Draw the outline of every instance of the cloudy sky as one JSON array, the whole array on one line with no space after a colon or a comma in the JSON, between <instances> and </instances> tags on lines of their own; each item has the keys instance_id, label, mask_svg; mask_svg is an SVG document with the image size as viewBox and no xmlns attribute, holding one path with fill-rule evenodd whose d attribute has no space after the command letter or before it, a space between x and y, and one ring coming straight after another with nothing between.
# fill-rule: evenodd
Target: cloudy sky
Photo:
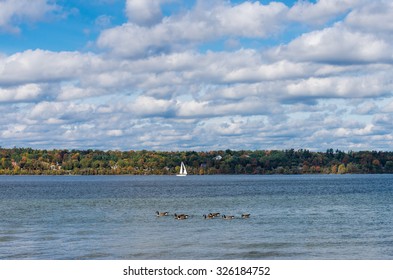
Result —
<instances>
[{"instance_id":1,"label":"cloudy sky","mask_svg":"<svg viewBox=\"0 0 393 280\"><path fill-rule=\"evenodd\" d=\"M179 150L256 149L307 149L322 151L331 148L345 150L393 150L393 0L333 0L301 1L179 0L0 0L0 147L13 147L121 150Z\"/></svg>"}]
</instances>

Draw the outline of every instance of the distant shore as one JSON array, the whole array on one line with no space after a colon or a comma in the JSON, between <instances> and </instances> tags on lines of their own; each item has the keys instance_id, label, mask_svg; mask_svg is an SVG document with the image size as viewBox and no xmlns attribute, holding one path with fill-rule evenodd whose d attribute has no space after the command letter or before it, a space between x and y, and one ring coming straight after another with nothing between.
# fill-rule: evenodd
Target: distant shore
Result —
<instances>
[{"instance_id":1,"label":"distant shore","mask_svg":"<svg viewBox=\"0 0 393 280\"><path fill-rule=\"evenodd\" d=\"M325 152L314 152L304 149L296 150L292 149L286 150L257 150L253 151L243 150L236 151L232 150L223 150L202 152L188 151L169 152L165 151L111 151L89 150L68 150L64 149L42 150L27 148L0 148L0 175L174 175L179 173L181 161L185 163L189 175L208 175L227 174L242 175L301 174L376 174L393 173L393 152L387 151L352 151L346 152L330 149Z\"/></svg>"}]
</instances>

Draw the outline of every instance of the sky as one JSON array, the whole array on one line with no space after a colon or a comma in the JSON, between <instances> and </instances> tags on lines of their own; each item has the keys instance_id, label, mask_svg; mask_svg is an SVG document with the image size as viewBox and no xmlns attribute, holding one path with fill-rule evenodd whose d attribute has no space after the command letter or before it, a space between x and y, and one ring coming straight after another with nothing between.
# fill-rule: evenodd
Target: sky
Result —
<instances>
[{"instance_id":1,"label":"sky","mask_svg":"<svg viewBox=\"0 0 393 280\"><path fill-rule=\"evenodd\" d=\"M0 0L0 146L4 148L27 147L38 149L75 149L179 151L301 149L324 151L331 148L346 151L373 150L392 151L393 144L393 0L244 1L238 0L96 0Z\"/></svg>"}]
</instances>

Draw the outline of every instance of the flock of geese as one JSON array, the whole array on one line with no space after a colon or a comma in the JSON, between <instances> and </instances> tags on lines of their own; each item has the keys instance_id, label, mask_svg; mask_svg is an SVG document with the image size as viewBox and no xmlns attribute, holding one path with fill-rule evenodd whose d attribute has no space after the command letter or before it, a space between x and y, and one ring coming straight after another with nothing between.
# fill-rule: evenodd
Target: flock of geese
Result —
<instances>
[{"instance_id":1,"label":"flock of geese","mask_svg":"<svg viewBox=\"0 0 393 280\"><path fill-rule=\"evenodd\" d=\"M221 214L217 212L218 213L210 213L206 215L206 214L203 215L204 219L212 219L221 217L221 218L226 220L230 220L235 218L235 216L231 215L221 215ZM174 213L174 218L178 220L184 220L189 218L189 215L185 214L178 214ZM159 217L169 216L169 212L162 212L156 211L156 216ZM250 217L250 214L248 213L243 213L240 218L246 219Z\"/></svg>"}]
</instances>

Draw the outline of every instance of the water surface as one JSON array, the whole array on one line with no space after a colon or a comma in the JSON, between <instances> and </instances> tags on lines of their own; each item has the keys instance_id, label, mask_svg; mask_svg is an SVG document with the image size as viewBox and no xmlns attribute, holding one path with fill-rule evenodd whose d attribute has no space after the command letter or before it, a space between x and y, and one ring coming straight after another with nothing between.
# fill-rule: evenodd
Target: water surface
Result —
<instances>
[{"instance_id":1,"label":"water surface","mask_svg":"<svg viewBox=\"0 0 393 280\"><path fill-rule=\"evenodd\" d=\"M393 175L331 175L231 176L189 176L185 177L167 176L0 176L0 259L393 259ZM211 212L216 212L237 217L232 220L215 219L205 220L202 215ZM173 213L185 213L190 215L190 219L178 221L173 218ZM157 210L170 212L171 216L158 218L154 215ZM241 219L240 214L251 213L250 219Z\"/></svg>"}]
</instances>

